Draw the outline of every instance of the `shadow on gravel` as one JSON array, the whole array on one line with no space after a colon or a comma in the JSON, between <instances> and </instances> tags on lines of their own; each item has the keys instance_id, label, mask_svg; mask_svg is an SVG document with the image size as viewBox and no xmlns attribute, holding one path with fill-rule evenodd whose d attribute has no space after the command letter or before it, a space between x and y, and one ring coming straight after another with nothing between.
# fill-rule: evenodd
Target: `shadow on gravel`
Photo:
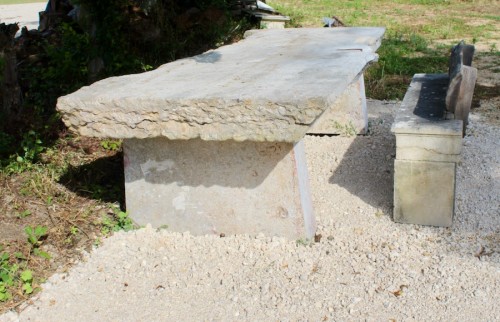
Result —
<instances>
[{"instance_id":1,"label":"shadow on gravel","mask_svg":"<svg viewBox=\"0 0 500 322\"><path fill-rule=\"evenodd\" d=\"M371 132L367 135L357 137L344 155L339 165L333 174L329 179L329 183L338 185L346 189L352 194L360 198L365 202L376 208L383 210L384 214L392 216L393 198L393 175L395 151L395 138L387 128L392 124L393 118L389 113L376 118L370 118L369 128Z\"/></svg>"}]
</instances>

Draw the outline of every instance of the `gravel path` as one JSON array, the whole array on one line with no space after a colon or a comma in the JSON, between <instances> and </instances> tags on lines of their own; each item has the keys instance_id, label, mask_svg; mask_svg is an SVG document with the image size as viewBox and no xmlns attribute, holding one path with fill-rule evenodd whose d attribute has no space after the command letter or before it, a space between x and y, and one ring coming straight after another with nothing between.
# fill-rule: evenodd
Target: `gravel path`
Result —
<instances>
[{"instance_id":1,"label":"gravel path","mask_svg":"<svg viewBox=\"0 0 500 322\"><path fill-rule=\"evenodd\" d=\"M456 219L452 228L438 228L396 224L391 218L394 147L394 139L389 130L397 104L369 101L371 135L362 137L306 137L306 146L314 205L319 224L320 242L312 243L259 236L198 237L149 228L113 235L66 274L57 274L51 277L34 303L26 306L20 314L12 312L0 317L0 321L80 321L182 321L190 320L321 321L500 321L500 128L486 123L473 113L458 172Z\"/></svg>"}]
</instances>

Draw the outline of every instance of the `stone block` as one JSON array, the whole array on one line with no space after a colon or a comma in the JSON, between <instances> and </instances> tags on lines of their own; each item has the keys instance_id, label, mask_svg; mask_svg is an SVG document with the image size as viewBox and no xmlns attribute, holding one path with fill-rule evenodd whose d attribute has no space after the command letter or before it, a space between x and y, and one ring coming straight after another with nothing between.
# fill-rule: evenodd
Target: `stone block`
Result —
<instances>
[{"instance_id":1,"label":"stone block","mask_svg":"<svg viewBox=\"0 0 500 322\"><path fill-rule=\"evenodd\" d=\"M169 230L182 232L189 231L193 234L259 234L283 236L293 239L314 237L315 223L310 196L303 143L237 142L233 141L169 140L164 138L140 139L132 139L124 140L124 154L126 201L127 210L131 218L140 225L151 224L155 227L167 225Z\"/></svg>"},{"instance_id":2,"label":"stone block","mask_svg":"<svg viewBox=\"0 0 500 322\"><path fill-rule=\"evenodd\" d=\"M455 177L456 165L452 162L434 162L399 160L395 160L394 187L394 221L403 223L438 226L443 226L447 227L452 225L454 210L455 182Z\"/></svg>"},{"instance_id":3,"label":"stone block","mask_svg":"<svg viewBox=\"0 0 500 322\"><path fill-rule=\"evenodd\" d=\"M396 135L396 144L397 158L401 160L427 161L448 162L456 162L460 161L460 156L462 145L462 140L461 135L437 135L415 134L400 134Z\"/></svg>"},{"instance_id":4,"label":"stone block","mask_svg":"<svg viewBox=\"0 0 500 322\"><path fill-rule=\"evenodd\" d=\"M286 16L269 14L259 13L257 12L253 14L259 19L260 19L260 25L261 29L284 29L285 27L285 23L289 21L290 21L290 17Z\"/></svg>"},{"instance_id":5,"label":"stone block","mask_svg":"<svg viewBox=\"0 0 500 322\"><path fill-rule=\"evenodd\" d=\"M367 108L363 75L360 75L357 80L350 84L344 92L330 108L326 110L318 117L307 133L314 134L365 134L368 126L368 121Z\"/></svg>"}]
</instances>

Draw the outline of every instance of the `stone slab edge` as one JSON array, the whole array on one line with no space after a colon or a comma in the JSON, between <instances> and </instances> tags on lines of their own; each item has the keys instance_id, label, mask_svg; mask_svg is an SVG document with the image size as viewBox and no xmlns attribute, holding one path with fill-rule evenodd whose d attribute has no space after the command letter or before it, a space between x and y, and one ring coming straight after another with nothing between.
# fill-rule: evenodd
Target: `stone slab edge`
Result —
<instances>
[{"instance_id":1,"label":"stone slab edge","mask_svg":"<svg viewBox=\"0 0 500 322\"><path fill-rule=\"evenodd\" d=\"M242 41L204 54L173 62L147 73L110 78L81 89L75 93L59 98L57 107L69 129L85 136L121 138L136 138L165 137L169 139L235 140L244 141L298 142L318 116L335 102L351 81L361 74L368 63L378 58L374 51L379 44L385 28L345 28L330 30L323 28L308 29L272 29L258 32ZM263 47L270 53L262 56Z\"/></svg>"}]
</instances>

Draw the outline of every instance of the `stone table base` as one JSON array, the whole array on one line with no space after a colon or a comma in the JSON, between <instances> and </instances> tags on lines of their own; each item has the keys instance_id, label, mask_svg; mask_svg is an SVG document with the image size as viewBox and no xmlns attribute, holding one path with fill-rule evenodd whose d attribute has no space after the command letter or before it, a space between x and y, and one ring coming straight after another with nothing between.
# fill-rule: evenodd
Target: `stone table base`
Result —
<instances>
[{"instance_id":1,"label":"stone table base","mask_svg":"<svg viewBox=\"0 0 500 322\"><path fill-rule=\"evenodd\" d=\"M308 184L307 171L303 143L239 142L234 141L170 140L163 138L152 139L129 139L124 141L125 179L127 211L132 219L140 225L151 224L155 227L167 225L170 230L182 232L189 231L193 234L259 234L284 236L292 239L303 238L310 238L314 235L315 225Z\"/></svg>"},{"instance_id":2,"label":"stone table base","mask_svg":"<svg viewBox=\"0 0 500 322\"><path fill-rule=\"evenodd\" d=\"M367 107L363 73L358 78L358 79L351 83L330 108L324 111L320 117L315 121L307 133L310 134L342 134L347 135L366 134L368 127L368 120Z\"/></svg>"}]
</instances>

